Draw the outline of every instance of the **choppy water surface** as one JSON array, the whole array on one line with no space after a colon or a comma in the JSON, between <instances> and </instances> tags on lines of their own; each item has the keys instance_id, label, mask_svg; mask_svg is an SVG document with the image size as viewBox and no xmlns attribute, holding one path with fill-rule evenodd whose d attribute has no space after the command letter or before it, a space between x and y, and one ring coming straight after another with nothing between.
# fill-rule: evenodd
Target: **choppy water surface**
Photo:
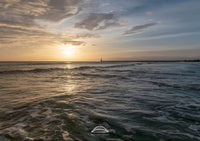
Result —
<instances>
[{"instance_id":1,"label":"choppy water surface","mask_svg":"<svg viewBox=\"0 0 200 141\"><path fill-rule=\"evenodd\" d=\"M72 63L62 62L0 62L0 141L31 141L35 140L39 141L69 141L73 140L90 141L113 140L120 141L196 141L200 140L200 63L196 62L160 62L155 63L141 62L114 62L92 63L83 62L81 63L76 62ZM90 134L91 130L98 125L106 127L111 132L108 134Z\"/></svg>"}]
</instances>

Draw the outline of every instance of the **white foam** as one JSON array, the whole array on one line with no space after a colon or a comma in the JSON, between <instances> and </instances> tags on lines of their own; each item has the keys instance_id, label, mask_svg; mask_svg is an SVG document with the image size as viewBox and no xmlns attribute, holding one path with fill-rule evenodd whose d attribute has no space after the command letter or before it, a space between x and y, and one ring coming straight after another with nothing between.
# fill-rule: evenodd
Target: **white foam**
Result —
<instances>
[{"instance_id":1,"label":"white foam","mask_svg":"<svg viewBox=\"0 0 200 141\"><path fill-rule=\"evenodd\" d=\"M19 123L11 127L7 128L4 130L2 131L4 132L6 132L9 133L7 132L14 133L16 134L16 133L22 136L28 136L28 133L23 129L26 125L23 123Z\"/></svg>"},{"instance_id":2,"label":"white foam","mask_svg":"<svg viewBox=\"0 0 200 141\"><path fill-rule=\"evenodd\" d=\"M37 107L33 108L27 111L30 113L31 117L35 118L36 117L40 115L38 114L40 111L41 110Z\"/></svg>"}]
</instances>

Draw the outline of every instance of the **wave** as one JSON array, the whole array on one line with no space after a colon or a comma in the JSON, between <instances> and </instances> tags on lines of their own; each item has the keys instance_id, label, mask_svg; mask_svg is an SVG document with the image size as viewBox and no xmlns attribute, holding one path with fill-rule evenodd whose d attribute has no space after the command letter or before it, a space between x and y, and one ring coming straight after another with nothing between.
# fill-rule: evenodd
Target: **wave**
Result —
<instances>
[{"instance_id":1,"label":"wave","mask_svg":"<svg viewBox=\"0 0 200 141\"><path fill-rule=\"evenodd\" d=\"M200 89L199 85L197 84L192 84L185 86L184 84L183 86L175 84L168 84L160 82L156 82L150 81L151 83L160 87L168 87L180 89L185 89L199 91Z\"/></svg>"},{"instance_id":2,"label":"wave","mask_svg":"<svg viewBox=\"0 0 200 141\"><path fill-rule=\"evenodd\" d=\"M10 74L25 73L38 73L45 72L58 71L73 70L80 70L95 69L99 69L114 68L119 68L124 67L133 66L136 64L128 64L124 65L120 65L104 66L82 66L74 68L36 68L28 70L10 70L0 71L0 74Z\"/></svg>"},{"instance_id":3,"label":"wave","mask_svg":"<svg viewBox=\"0 0 200 141\"><path fill-rule=\"evenodd\" d=\"M45 72L54 71L65 70L67 69L61 68L48 68L44 69L36 68L37 69L25 70L12 70L0 71L0 74L12 74L21 73L25 73L29 72L32 73Z\"/></svg>"},{"instance_id":4,"label":"wave","mask_svg":"<svg viewBox=\"0 0 200 141\"><path fill-rule=\"evenodd\" d=\"M99 74L93 73L95 74L91 73L79 73L79 75L84 76L90 77L94 77L107 78L115 78L124 79L128 79L128 78L120 75L108 74Z\"/></svg>"},{"instance_id":5,"label":"wave","mask_svg":"<svg viewBox=\"0 0 200 141\"><path fill-rule=\"evenodd\" d=\"M119 68L133 66L137 64L119 64L121 65L116 65L101 67L104 68Z\"/></svg>"}]
</instances>

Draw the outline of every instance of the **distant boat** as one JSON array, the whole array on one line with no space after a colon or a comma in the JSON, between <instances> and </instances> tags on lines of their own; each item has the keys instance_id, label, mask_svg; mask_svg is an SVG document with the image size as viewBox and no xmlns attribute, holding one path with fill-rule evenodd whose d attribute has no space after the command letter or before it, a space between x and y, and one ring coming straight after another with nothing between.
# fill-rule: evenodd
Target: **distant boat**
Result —
<instances>
[{"instance_id":1,"label":"distant boat","mask_svg":"<svg viewBox=\"0 0 200 141\"><path fill-rule=\"evenodd\" d=\"M103 61L101 57L100 61L102 64Z\"/></svg>"}]
</instances>

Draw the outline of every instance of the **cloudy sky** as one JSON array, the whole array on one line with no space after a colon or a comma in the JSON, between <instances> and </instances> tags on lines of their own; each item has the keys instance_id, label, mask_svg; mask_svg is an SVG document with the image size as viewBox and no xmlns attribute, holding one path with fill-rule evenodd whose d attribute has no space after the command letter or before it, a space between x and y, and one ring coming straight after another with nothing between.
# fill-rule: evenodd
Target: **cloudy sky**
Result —
<instances>
[{"instance_id":1,"label":"cloudy sky","mask_svg":"<svg viewBox=\"0 0 200 141\"><path fill-rule=\"evenodd\" d=\"M88 61L98 61L101 57L105 60L149 60L180 59L187 59L200 58L200 0L0 0L0 61Z\"/></svg>"}]
</instances>

